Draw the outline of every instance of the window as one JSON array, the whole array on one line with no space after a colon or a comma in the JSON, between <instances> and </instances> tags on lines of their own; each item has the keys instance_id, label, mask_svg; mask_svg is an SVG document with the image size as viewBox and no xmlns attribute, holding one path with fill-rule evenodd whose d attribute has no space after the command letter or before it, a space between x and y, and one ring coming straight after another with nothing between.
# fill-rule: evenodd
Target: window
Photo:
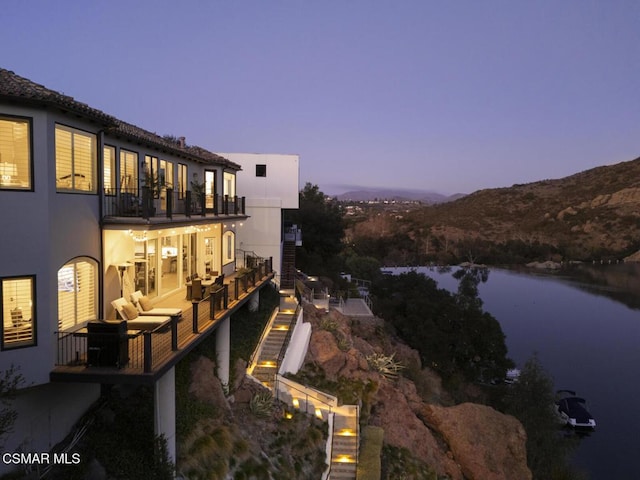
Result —
<instances>
[{"instance_id":1,"label":"window","mask_svg":"<svg viewBox=\"0 0 640 480\"><path fill-rule=\"evenodd\" d=\"M132 193L137 195L138 183L138 153L122 150L120 152L120 186L121 192L125 192Z\"/></svg>"},{"instance_id":2,"label":"window","mask_svg":"<svg viewBox=\"0 0 640 480\"><path fill-rule=\"evenodd\" d=\"M158 158L153 156L145 155L144 162L144 181L143 185L149 188L155 199L159 197L159 181L160 179L158 169Z\"/></svg>"},{"instance_id":3,"label":"window","mask_svg":"<svg viewBox=\"0 0 640 480\"><path fill-rule=\"evenodd\" d=\"M224 172L224 190L223 194L233 198L236 195L235 190L235 182L236 178L235 173L229 172Z\"/></svg>"},{"instance_id":4,"label":"window","mask_svg":"<svg viewBox=\"0 0 640 480\"><path fill-rule=\"evenodd\" d=\"M34 291L35 281L35 276L3 278L1 282L1 294L0 298L2 319L2 350L27 346L32 346L36 344L35 325Z\"/></svg>"},{"instance_id":5,"label":"window","mask_svg":"<svg viewBox=\"0 0 640 480\"><path fill-rule=\"evenodd\" d=\"M60 125L56 125L55 135L56 161L56 186L58 191L65 192L83 192L96 193L96 135Z\"/></svg>"},{"instance_id":6,"label":"window","mask_svg":"<svg viewBox=\"0 0 640 480\"><path fill-rule=\"evenodd\" d=\"M158 175L160 186L166 188L173 188L174 184L173 179L174 175L173 168L173 163L169 161L164 160L160 160L160 164L159 175Z\"/></svg>"},{"instance_id":7,"label":"window","mask_svg":"<svg viewBox=\"0 0 640 480\"><path fill-rule=\"evenodd\" d=\"M267 173L267 168L266 164L257 164L256 167L256 177L266 177Z\"/></svg>"},{"instance_id":8,"label":"window","mask_svg":"<svg viewBox=\"0 0 640 480\"><path fill-rule=\"evenodd\" d=\"M177 184L178 190L179 198L183 198L186 196L187 186L187 165L183 164L178 164L178 186Z\"/></svg>"},{"instance_id":9,"label":"window","mask_svg":"<svg viewBox=\"0 0 640 480\"><path fill-rule=\"evenodd\" d=\"M82 257L66 264L58 271L58 309L59 329L64 330L89 320L97 319L97 274L98 270L96 262L90 258Z\"/></svg>"},{"instance_id":10,"label":"window","mask_svg":"<svg viewBox=\"0 0 640 480\"><path fill-rule=\"evenodd\" d=\"M223 236L223 258L226 263L233 261L235 257L235 237L234 232L230 231L226 231Z\"/></svg>"},{"instance_id":11,"label":"window","mask_svg":"<svg viewBox=\"0 0 640 480\"><path fill-rule=\"evenodd\" d=\"M7 118L0 118L0 189L15 189L28 190L32 189L32 184L31 173L32 169L31 158L30 122L27 120Z\"/></svg>"},{"instance_id":12,"label":"window","mask_svg":"<svg viewBox=\"0 0 640 480\"><path fill-rule=\"evenodd\" d=\"M103 168L103 184L105 195L115 195L116 181L116 157L115 148L110 146L105 146L103 150L103 159L104 163Z\"/></svg>"}]
</instances>

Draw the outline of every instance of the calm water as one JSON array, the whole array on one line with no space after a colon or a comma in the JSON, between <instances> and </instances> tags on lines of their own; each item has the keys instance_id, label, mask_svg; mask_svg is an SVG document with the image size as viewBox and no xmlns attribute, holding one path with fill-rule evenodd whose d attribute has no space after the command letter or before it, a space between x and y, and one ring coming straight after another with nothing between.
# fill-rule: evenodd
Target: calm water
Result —
<instances>
[{"instance_id":1,"label":"calm water","mask_svg":"<svg viewBox=\"0 0 640 480\"><path fill-rule=\"evenodd\" d=\"M488 281L479 287L485 310L489 312L499 321L506 336L510 356L520 367L535 353L554 380L556 389L571 389L586 398L588 407L598 423L596 432L582 440L573 461L576 466L588 473L591 480L640 479L640 460L636 458L640 451L640 416L638 405L640 398L640 312L638 308L640 281L640 266L616 265L598 267L582 267L577 271L559 275L527 274L504 270L491 270ZM453 290L457 289L457 281L448 273L439 273L428 268L417 268L422 272L436 279L441 287ZM400 273L408 269L393 269Z\"/></svg>"}]
</instances>

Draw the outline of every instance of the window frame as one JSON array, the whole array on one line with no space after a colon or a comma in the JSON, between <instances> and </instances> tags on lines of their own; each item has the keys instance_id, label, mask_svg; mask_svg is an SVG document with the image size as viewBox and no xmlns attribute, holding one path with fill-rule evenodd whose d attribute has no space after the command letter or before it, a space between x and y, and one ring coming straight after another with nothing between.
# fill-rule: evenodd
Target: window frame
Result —
<instances>
[{"instance_id":1,"label":"window frame","mask_svg":"<svg viewBox=\"0 0 640 480\"><path fill-rule=\"evenodd\" d=\"M118 159L118 191L121 193L130 193L137 196L139 187L139 153L131 150L120 148ZM132 185L125 186L123 181L124 179L123 175L128 174L128 171L123 172L123 165L127 167L127 154L131 155L133 162L132 161L133 171L130 173L131 177L131 181Z\"/></svg>"},{"instance_id":2,"label":"window frame","mask_svg":"<svg viewBox=\"0 0 640 480\"><path fill-rule=\"evenodd\" d=\"M92 132L60 123L55 123L54 132L54 149L55 167L56 189L56 193L94 194L98 194L98 139L96 134ZM75 135L82 137L82 136L90 138L92 146L90 163L91 165L91 175L90 184L91 188L87 189L82 189L76 188L75 183L76 176L81 174L76 172ZM68 188L58 186L58 141L57 137L58 131L65 131L71 134L72 147L71 162L71 170L72 186Z\"/></svg>"},{"instance_id":3,"label":"window frame","mask_svg":"<svg viewBox=\"0 0 640 480\"><path fill-rule=\"evenodd\" d=\"M99 295L100 289L99 268L99 264L94 258L86 256L80 256L71 259L63 264L57 271L57 297L58 311L57 315L59 323L58 328L62 331L75 328L78 325L90 320L97 320L99 313ZM91 280L91 285L93 289L90 295L93 300L92 313L89 317L78 322L78 312L81 310L89 310L83 307L79 308L78 296L79 292L82 287L77 265L81 263L87 263L92 269L91 274L93 278ZM73 309L73 324L69 326L61 316L61 292L72 293L73 293L72 305ZM69 288L73 288L72 292L68 290L61 289L60 276L60 272L65 268L73 268L72 284Z\"/></svg>"},{"instance_id":4,"label":"window frame","mask_svg":"<svg viewBox=\"0 0 640 480\"><path fill-rule=\"evenodd\" d=\"M266 177L267 175L267 165L265 164L256 164L255 167L256 167L255 172L256 170L256 177Z\"/></svg>"},{"instance_id":5,"label":"window frame","mask_svg":"<svg viewBox=\"0 0 640 480\"><path fill-rule=\"evenodd\" d=\"M37 346L37 323L36 280L36 275L18 275L16 276L6 276L0 277L0 351L6 351ZM30 321L31 325L31 340L19 342L15 345L7 344L5 338L6 333L5 329L4 308L5 310L4 281L16 281L18 280L30 280L30 289L31 317ZM12 302L11 298L7 301ZM13 327L16 328L15 324Z\"/></svg>"},{"instance_id":6,"label":"window frame","mask_svg":"<svg viewBox=\"0 0 640 480\"><path fill-rule=\"evenodd\" d=\"M115 146L105 144L103 147L103 189L105 196L115 196L117 191L117 169L118 159L117 150ZM107 150L111 151L113 155L110 159L110 169L109 182L107 180L106 168L108 159L106 153ZM107 189L108 183L111 186Z\"/></svg>"},{"instance_id":7,"label":"window frame","mask_svg":"<svg viewBox=\"0 0 640 480\"><path fill-rule=\"evenodd\" d=\"M188 166L183 163L178 163L177 168L178 166L178 198L182 199L186 197L186 193L188 189Z\"/></svg>"},{"instance_id":8,"label":"window frame","mask_svg":"<svg viewBox=\"0 0 640 480\"><path fill-rule=\"evenodd\" d=\"M33 143L33 118L7 114L0 114L0 121L4 120L6 121L23 122L27 124L27 130L28 140L27 138L28 155L27 164L29 169L28 176L28 187L13 186L15 185L8 186L4 186L0 180L0 191L13 191L34 192L34 166Z\"/></svg>"}]
</instances>

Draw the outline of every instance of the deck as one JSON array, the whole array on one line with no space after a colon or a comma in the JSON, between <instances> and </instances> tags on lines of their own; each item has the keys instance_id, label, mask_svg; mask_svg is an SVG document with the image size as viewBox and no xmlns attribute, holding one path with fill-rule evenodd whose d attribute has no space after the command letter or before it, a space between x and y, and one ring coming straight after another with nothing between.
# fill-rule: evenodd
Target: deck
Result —
<instances>
[{"instance_id":1,"label":"deck","mask_svg":"<svg viewBox=\"0 0 640 480\"><path fill-rule=\"evenodd\" d=\"M81 382L115 384L152 384L200 343L213 333L221 321L232 315L262 288L270 283L274 276L269 265L259 265L249 273L241 276L229 276L222 288L199 301L187 301L185 288L155 303L156 307L182 308L182 316L143 330L128 330L118 333L92 333L90 341L86 328L80 328L72 332L59 332L56 366L50 373L50 381L55 382ZM97 350L105 352L99 361L92 361L91 354Z\"/></svg>"}]
</instances>

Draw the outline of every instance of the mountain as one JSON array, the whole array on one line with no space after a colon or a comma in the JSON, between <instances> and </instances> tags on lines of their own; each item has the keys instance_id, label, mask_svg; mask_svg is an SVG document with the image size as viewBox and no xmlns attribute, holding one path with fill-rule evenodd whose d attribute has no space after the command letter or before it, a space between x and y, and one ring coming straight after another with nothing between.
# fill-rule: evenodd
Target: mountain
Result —
<instances>
[{"instance_id":1,"label":"mountain","mask_svg":"<svg viewBox=\"0 0 640 480\"><path fill-rule=\"evenodd\" d=\"M426 204L434 204L446 202L459 198L465 194L458 194L449 196L434 192L429 191L417 190L370 188L365 188L361 189L354 189L335 196L339 201L361 201L386 200L399 202L406 201L419 201Z\"/></svg>"},{"instance_id":2,"label":"mountain","mask_svg":"<svg viewBox=\"0 0 640 480\"><path fill-rule=\"evenodd\" d=\"M378 255L391 262L412 262L437 261L446 262L465 261L471 258L489 263L507 263L536 260L582 260L621 259L640 250L640 158L626 162L594 168L563 178L516 185L509 187L480 190L453 201L416 208L399 219L390 216L386 219L372 217L353 228L352 235L366 237L395 236L388 249Z\"/></svg>"}]
</instances>

